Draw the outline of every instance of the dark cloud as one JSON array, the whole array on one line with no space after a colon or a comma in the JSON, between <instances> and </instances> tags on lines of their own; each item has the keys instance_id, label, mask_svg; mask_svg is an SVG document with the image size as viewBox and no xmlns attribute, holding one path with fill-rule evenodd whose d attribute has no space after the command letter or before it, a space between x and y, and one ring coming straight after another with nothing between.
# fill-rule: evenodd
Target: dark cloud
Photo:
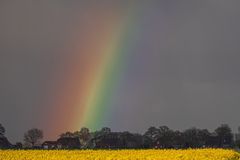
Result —
<instances>
[{"instance_id":1,"label":"dark cloud","mask_svg":"<svg viewBox=\"0 0 240 160\"><path fill-rule=\"evenodd\" d=\"M240 2L236 0L228 1L221 0L199 1L182 0L158 1L131 1L136 8L136 20L132 34L132 49L127 62L127 70L122 72L121 87L121 92L114 96L114 110L112 110L110 120L104 123L116 130L128 130L141 132L149 126L165 124L178 129L183 129L193 126L212 129L222 123L229 123L234 129L239 125L240 99L240 73L239 52L240 30L239 11ZM85 11L91 8L103 7L124 10L129 5L129 1L77 1L12 1L0 1L0 107L0 121L7 129L7 134L12 141L20 140L24 131L32 127L40 125L39 119L41 119L44 102L48 100L50 93L46 93L46 88L51 88L51 75L59 71L64 64L65 50L65 46L72 31L75 23L79 21L79 15L84 15Z\"/></svg>"}]
</instances>

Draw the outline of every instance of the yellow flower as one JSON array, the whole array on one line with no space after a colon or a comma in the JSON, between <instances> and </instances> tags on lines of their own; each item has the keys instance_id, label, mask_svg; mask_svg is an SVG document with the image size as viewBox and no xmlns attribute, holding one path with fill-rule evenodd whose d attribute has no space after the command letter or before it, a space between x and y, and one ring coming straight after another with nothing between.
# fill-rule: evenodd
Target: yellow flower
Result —
<instances>
[{"instance_id":1,"label":"yellow flower","mask_svg":"<svg viewBox=\"0 0 240 160\"><path fill-rule=\"evenodd\" d=\"M157 150L152 149L148 150L0 150L0 160L240 160L240 154L232 150L218 149L198 149L176 150Z\"/></svg>"}]
</instances>

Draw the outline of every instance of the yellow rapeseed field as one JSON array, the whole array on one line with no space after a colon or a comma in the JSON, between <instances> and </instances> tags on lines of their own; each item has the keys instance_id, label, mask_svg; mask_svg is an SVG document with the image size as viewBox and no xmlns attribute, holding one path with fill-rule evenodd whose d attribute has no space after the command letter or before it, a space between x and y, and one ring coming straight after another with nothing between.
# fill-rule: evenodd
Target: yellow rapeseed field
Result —
<instances>
[{"instance_id":1,"label":"yellow rapeseed field","mask_svg":"<svg viewBox=\"0 0 240 160\"><path fill-rule=\"evenodd\" d=\"M232 150L216 149L188 149L186 150L0 150L0 160L240 160L240 154Z\"/></svg>"}]
</instances>

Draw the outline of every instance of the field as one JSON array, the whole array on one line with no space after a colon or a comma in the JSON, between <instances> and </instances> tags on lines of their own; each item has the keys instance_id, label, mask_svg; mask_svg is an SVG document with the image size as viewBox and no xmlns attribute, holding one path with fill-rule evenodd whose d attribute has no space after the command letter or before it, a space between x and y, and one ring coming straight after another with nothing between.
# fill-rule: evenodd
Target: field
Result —
<instances>
[{"instance_id":1,"label":"field","mask_svg":"<svg viewBox=\"0 0 240 160\"><path fill-rule=\"evenodd\" d=\"M240 160L240 154L236 152L231 150L217 149L189 149L187 150L48 150L50 151L44 150L0 150L0 160L142 160L199 160Z\"/></svg>"}]
</instances>

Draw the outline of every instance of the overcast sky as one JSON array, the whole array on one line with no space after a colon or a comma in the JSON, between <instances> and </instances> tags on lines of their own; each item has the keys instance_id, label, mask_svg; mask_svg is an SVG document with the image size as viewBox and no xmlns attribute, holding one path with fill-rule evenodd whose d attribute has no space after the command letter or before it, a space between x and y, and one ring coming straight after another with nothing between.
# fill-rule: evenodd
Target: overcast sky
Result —
<instances>
[{"instance_id":1,"label":"overcast sky","mask_svg":"<svg viewBox=\"0 0 240 160\"><path fill-rule=\"evenodd\" d=\"M167 125L174 129L184 129L195 126L212 130L222 123L228 123L235 131L240 124L239 114L240 110L240 19L240 0L203 0L199 1L187 0L170 0L166 1L156 0L147 0L145 1L133 1L135 6L141 10L137 13L138 19L136 29L141 32L141 37L137 32L133 34L135 49L126 63L127 70L122 73L123 77L121 82L126 86L113 96L115 109L113 110L110 119L113 121L104 123L114 130L128 130L142 133L150 126ZM38 127L40 118L44 120L43 105L48 98L50 75L54 72L60 72L63 64L65 55L70 53L64 52L64 46L67 42L66 37L70 35L75 23L79 18L79 14L83 14L87 2L56 0L49 1L3 0L0 4L0 122L6 127L7 135L11 141L21 141L24 132L31 127ZM128 5L129 1L96 1L92 0L87 3L96 7L103 5L110 8L123 9Z\"/></svg>"}]
</instances>

